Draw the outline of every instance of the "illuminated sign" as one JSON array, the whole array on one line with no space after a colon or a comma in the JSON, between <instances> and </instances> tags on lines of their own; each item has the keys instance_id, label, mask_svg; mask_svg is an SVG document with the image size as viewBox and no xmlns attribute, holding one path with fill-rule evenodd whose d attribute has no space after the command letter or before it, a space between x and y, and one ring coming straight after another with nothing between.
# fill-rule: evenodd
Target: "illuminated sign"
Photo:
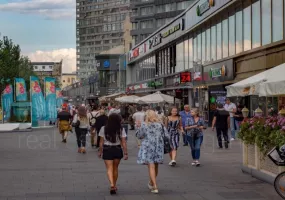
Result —
<instances>
[{"instance_id":1,"label":"illuminated sign","mask_svg":"<svg viewBox=\"0 0 285 200\"><path fill-rule=\"evenodd\" d=\"M226 68L224 64L221 68L212 68L209 73L209 75L211 79L220 77L224 77L226 74Z\"/></svg>"},{"instance_id":2,"label":"illuminated sign","mask_svg":"<svg viewBox=\"0 0 285 200\"><path fill-rule=\"evenodd\" d=\"M155 36L149 40L149 49L150 49L158 45L162 42L162 39L161 34L159 34Z\"/></svg>"},{"instance_id":3,"label":"illuminated sign","mask_svg":"<svg viewBox=\"0 0 285 200\"><path fill-rule=\"evenodd\" d=\"M183 72L181 73L180 74L180 83L186 83L191 82L191 73L189 72Z\"/></svg>"},{"instance_id":4,"label":"illuminated sign","mask_svg":"<svg viewBox=\"0 0 285 200\"><path fill-rule=\"evenodd\" d=\"M110 61L104 61L103 66L104 64L104 68L109 68L110 66Z\"/></svg>"},{"instance_id":5,"label":"illuminated sign","mask_svg":"<svg viewBox=\"0 0 285 200\"><path fill-rule=\"evenodd\" d=\"M202 0L200 4L198 5L196 9L197 13L197 16L202 16L203 12L204 13L212 7L214 6L214 0Z\"/></svg>"}]
</instances>

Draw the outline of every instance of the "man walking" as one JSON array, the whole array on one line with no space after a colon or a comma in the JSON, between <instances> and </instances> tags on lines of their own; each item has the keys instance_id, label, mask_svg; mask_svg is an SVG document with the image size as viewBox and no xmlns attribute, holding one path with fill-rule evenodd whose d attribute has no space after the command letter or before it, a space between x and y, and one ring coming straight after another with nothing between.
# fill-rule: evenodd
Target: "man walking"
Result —
<instances>
[{"instance_id":1,"label":"man walking","mask_svg":"<svg viewBox=\"0 0 285 200\"><path fill-rule=\"evenodd\" d=\"M133 114L133 116L132 117L135 123L136 130L138 128L138 124L140 124L145 121L145 112L143 111L141 106L138 106L137 108L137 112ZM140 146L140 140L137 139L138 146Z\"/></svg>"},{"instance_id":2,"label":"man walking","mask_svg":"<svg viewBox=\"0 0 285 200\"><path fill-rule=\"evenodd\" d=\"M185 122L186 124L187 118L193 117L191 115L190 109L190 106L188 105L184 105L184 110L179 113L182 121L182 125L184 132L185 133L186 133L185 126ZM186 135L187 134L183 134L183 140L184 146L188 146L188 144Z\"/></svg>"},{"instance_id":3,"label":"man walking","mask_svg":"<svg viewBox=\"0 0 285 200\"><path fill-rule=\"evenodd\" d=\"M222 134L224 139L226 150L228 147L228 142L229 144L228 137L228 130L230 121L230 117L229 112L225 110L222 104L219 104L218 107L217 111L215 112L214 117L212 123L212 128L213 132L216 124L216 127L217 136L219 147L221 149L223 148L222 141Z\"/></svg>"},{"instance_id":4,"label":"man walking","mask_svg":"<svg viewBox=\"0 0 285 200\"><path fill-rule=\"evenodd\" d=\"M227 98L226 101L226 103L224 107L226 111L228 111L230 115L230 123L231 137L231 141L235 140L236 136L235 125L235 121L234 116L236 112L237 108L235 104L231 102L229 98Z\"/></svg>"}]
</instances>

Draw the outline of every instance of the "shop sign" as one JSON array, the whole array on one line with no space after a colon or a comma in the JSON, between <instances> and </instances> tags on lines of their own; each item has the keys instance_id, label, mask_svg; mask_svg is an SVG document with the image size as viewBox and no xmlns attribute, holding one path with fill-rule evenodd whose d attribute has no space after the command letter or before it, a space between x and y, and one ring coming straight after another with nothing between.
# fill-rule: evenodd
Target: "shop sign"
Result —
<instances>
[{"instance_id":1,"label":"shop sign","mask_svg":"<svg viewBox=\"0 0 285 200\"><path fill-rule=\"evenodd\" d=\"M106 60L106 62L105 60L103 64L104 68L109 68L110 66L110 61Z\"/></svg>"},{"instance_id":2,"label":"shop sign","mask_svg":"<svg viewBox=\"0 0 285 200\"><path fill-rule=\"evenodd\" d=\"M226 66L224 65L220 68L211 68L209 74L210 78L213 79L218 77L222 77L226 76Z\"/></svg>"},{"instance_id":3,"label":"shop sign","mask_svg":"<svg viewBox=\"0 0 285 200\"><path fill-rule=\"evenodd\" d=\"M183 72L181 73L180 74L180 83L187 83L191 82L191 73L189 72Z\"/></svg>"},{"instance_id":4,"label":"shop sign","mask_svg":"<svg viewBox=\"0 0 285 200\"><path fill-rule=\"evenodd\" d=\"M165 38L180 30L184 30L184 19L181 19L181 22L167 31L165 32L161 35L163 39L164 38Z\"/></svg>"},{"instance_id":5,"label":"shop sign","mask_svg":"<svg viewBox=\"0 0 285 200\"><path fill-rule=\"evenodd\" d=\"M157 34L157 35L150 39L149 42L149 49L150 49L162 43L162 38L161 34Z\"/></svg>"},{"instance_id":6,"label":"shop sign","mask_svg":"<svg viewBox=\"0 0 285 200\"><path fill-rule=\"evenodd\" d=\"M204 13L212 7L214 6L214 0L202 0L200 4L198 5L196 9L197 15L198 16L202 16L203 12Z\"/></svg>"},{"instance_id":7,"label":"shop sign","mask_svg":"<svg viewBox=\"0 0 285 200\"><path fill-rule=\"evenodd\" d=\"M202 77L201 72L194 72L194 81L202 81Z\"/></svg>"},{"instance_id":8,"label":"shop sign","mask_svg":"<svg viewBox=\"0 0 285 200\"><path fill-rule=\"evenodd\" d=\"M163 85L162 81L152 81L148 83L148 87L158 87Z\"/></svg>"},{"instance_id":9,"label":"shop sign","mask_svg":"<svg viewBox=\"0 0 285 200\"><path fill-rule=\"evenodd\" d=\"M139 56L139 48L137 48L133 50L133 54L132 57L135 58Z\"/></svg>"}]
</instances>

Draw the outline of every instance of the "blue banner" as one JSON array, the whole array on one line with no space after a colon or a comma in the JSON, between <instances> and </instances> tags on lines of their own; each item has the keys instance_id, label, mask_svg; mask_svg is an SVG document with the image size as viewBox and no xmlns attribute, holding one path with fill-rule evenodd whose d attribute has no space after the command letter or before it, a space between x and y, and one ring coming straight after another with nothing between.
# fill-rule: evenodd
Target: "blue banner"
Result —
<instances>
[{"instance_id":1,"label":"blue banner","mask_svg":"<svg viewBox=\"0 0 285 200\"><path fill-rule=\"evenodd\" d=\"M45 82L44 80L45 88L46 106L46 120L53 121L55 121L57 117L56 104L56 95L55 80L57 79L49 77L45 77Z\"/></svg>"},{"instance_id":2,"label":"blue banner","mask_svg":"<svg viewBox=\"0 0 285 200\"><path fill-rule=\"evenodd\" d=\"M3 111L4 119L5 120L9 119L11 116L11 106L13 102L13 89L12 85L7 85L3 93L2 98Z\"/></svg>"},{"instance_id":3,"label":"blue banner","mask_svg":"<svg viewBox=\"0 0 285 200\"><path fill-rule=\"evenodd\" d=\"M26 84L24 79L22 78L15 78L15 83L16 97L16 101L27 101L27 97Z\"/></svg>"},{"instance_id":4,"label":"blue banner","mask_svg":"<svg viewBox=\"0 0 285 200\"><path fill-rule=\"evenodd\" d=\"M32 110L32 119L35 120L40 120L45 119L46 113L46 107L44 98L43 93L40 86L40 82L38 78L33 76L30 77L31 92Z\"/></svg>"}]
</instances>

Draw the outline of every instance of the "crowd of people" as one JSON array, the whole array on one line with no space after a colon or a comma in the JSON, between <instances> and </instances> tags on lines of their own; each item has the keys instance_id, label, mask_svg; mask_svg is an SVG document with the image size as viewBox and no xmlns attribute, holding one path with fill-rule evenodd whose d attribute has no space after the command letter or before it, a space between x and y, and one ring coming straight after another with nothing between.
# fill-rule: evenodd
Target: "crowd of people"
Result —
<instances>
[{"instance_id":1,"label":"crowd of people","mask_svg":"<svg viewBox=\"0 0 285 200\"><path fill-rule=\"evenodd\" d=\"M94 105L89 108L84 105L77 107L73 107L68 111L68 104L64 104L61 111L58 114L58 124L59 130L62 135L62 142L66 144L69 131L74 127L77 139L78 153L86 154L86 136L90 131L91 142L91 146L98 149L98 156L104 160L110 185L110 194L116 194L117 190L118 169L121 159L128 160L128 152L127 143L129 130L135 130L135 134L139 148L137 162L138 164L147 165L149 173L149 180L148 187L152 193L158 193L158 187L156 179L158 174L159 164L162 164L164 160L164 154L169 154L170 160L169 165L173 167L177 165L177 152L179 148L180 138L182 136L184 146L190 146L191 153L193 161L192 166L200 167L200 148L203 142L203 131L207 126L203 118L199 116L199 111L196 107L191 109L189 105L184 105L184 110L180 111L175 107L172 107L168 116L165 115L161 107L151 108L147 106L143 107L139 105L123 105L125 106L114 105L110 107ZM233 141L236 135L236 130L239 126L239 122L242 120L241 109L236 107L228 98L226 105L218 105L212 124L212 129L216 129L219 147L223 149L222 140L222 135L225 143L225 148L228 148L229 141L228 136L228 129L230 128ZM169 146L169 150L165 147Z\"/></svg>"}]
</instances>

